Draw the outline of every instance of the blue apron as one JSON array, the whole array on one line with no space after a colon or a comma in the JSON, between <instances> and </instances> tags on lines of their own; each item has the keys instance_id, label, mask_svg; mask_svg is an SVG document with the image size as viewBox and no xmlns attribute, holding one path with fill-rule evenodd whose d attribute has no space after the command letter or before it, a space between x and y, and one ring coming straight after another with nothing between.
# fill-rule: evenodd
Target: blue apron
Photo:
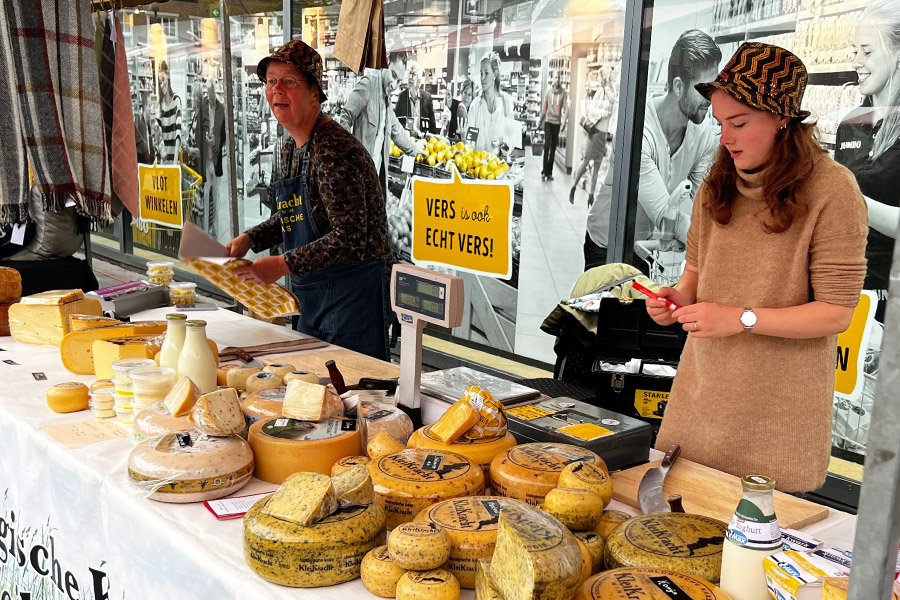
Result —
<instances>
[{"instance_id":1,"label":"blue apron","mask_svg":"<svg viewBox=\"0 0 900 600\"><path fill-rule=\"evenodd\" d=\"M387 328L386 277L386 258L378 258L366 261L345 260L322 270L299 276L291 275L292 289L299 299L301 312L296 330L334 344L383 360L389 360ZM321 237L308 204L308 185L309 151L313 144L315 132L324 116L320 113L302 153L300 175L275 182L274 189L279 210L285 251L302 247Z\"/></svg>"}]
</instances>

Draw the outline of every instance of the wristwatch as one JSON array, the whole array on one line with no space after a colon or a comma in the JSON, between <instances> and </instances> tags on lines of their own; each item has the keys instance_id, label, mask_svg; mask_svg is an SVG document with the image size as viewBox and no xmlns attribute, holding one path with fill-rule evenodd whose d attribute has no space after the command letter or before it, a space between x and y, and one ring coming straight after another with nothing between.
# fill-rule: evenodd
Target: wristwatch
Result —
<instances>
[{"instance_id":1,"label":"wristwatch","mask_svg":"<svg viewBox=\"0 0 900 600\"><path fill-rule=\"evenodd\" d=\"M751 309L747 308L743 312L740 318L741 323L744 327L743 332L746 333L751 333L753 328L757 322L757 316L755 312Z\"/></svg>"}]
</instances>

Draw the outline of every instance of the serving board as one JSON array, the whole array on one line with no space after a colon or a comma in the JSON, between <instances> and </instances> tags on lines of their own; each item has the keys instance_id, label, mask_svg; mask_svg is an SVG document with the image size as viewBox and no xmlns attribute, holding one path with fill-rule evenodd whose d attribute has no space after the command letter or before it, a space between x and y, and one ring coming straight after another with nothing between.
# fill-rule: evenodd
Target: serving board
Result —
<instances>
[{"instance_id":1,"label":"serving board","mask_svg":"<svg viewBox=\"0 0 900 600\"><path fill-rule=\"evenodd\" d=\"M680 458L675 462L665 478L663 490L666 495L681 494L683 501L685 512L708 516L728 523L742 495L742 486L739 478L695 462ZM791 495L775 491L774 496L775 513L782 528L801 529L826 518L829 512L828 508ZM611 473L614 489L613 498L633 507L640 509L638 490L641 479L648 469L658 467L661 460Z\"/></svg>"},{"instance_id":2,"label":"serving board","mask_svg":"<svg viewBox=\"0 0 900 600\"><path fill-rule=\"evenodd\" d=\"M263 359L264 364L279 363L285 363L293 365L296 370L308 371L316 374L321 378L328 378L329 374L325 364L327 360L334 360L343 377L345 384L349 386L355 386L361 377L369 377L386 379L399 377L400 370L398 365L379 360L347 349L336 349L327 351L296 354Z\"/></svg>"}]
</instances>

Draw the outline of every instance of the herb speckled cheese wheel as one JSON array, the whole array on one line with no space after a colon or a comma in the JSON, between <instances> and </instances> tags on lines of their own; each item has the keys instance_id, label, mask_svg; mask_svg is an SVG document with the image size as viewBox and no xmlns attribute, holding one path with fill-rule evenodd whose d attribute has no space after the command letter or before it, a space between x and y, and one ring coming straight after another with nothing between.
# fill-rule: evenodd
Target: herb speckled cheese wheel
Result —
<instances>
[{"instance_id":1,"label":"herb speckled cheese wheel","mask_svg":"<svg viewBox=\"0 0 900 600\"><path fill-rule=\"evenodd\" d=\"M187 434L191 440L191 445L181 445L185 434L169 433L142 441L132 449L128 462L128 471L131 481L141 489L146 491L151 499L173 503L196 502L224 497L237 491L249 482L254 466L253 453L246 441L237 436L217 437L202 436L199 431L193 430Z\"/></svg>"},{"instance_id":2,"label":"herb speckled cheese wheel","mask_svg":"<svg viewBox=\"0 0 900 600\"><path fill-rule=\"evenodd\" d=\"M444 569L435 569L426 571L409 571L400 578L397 585L396 594L397 600L460 600L460 586L455 577L448 571Z\"/></svg>"},{"instance_id":3,"label":"herb speckled cheese wheel","mask_svg":"<svg viewBox=\"0 0 900 600\"><path fill-rule=\"evenodd\" d=\"M357 465L367 466L371 459L367 456L348 456L341 459L334 463L331 470L331 477L335 477L341 473L348 470Z\"/></svg>"},{"instance_id":4,"label":"herb speckled cheese wheel","mask_svg":"<svg viewBox=\"0 0 900 600\"><path fill-rule=\"evenodd\" d=\"M450 536L441 526L431 522L411 521L400 525L391 532L388 538L388 547L391 558L396 564L408 570L424 571L439 568L449 559L451 544Z\"/></svg>"},{"instance_id":5,"label":"herb speckled cheese wheel","mask_svg":"<svg viewBox=\"0 0 900 600\"><path fill-rule=\"evenodd\" d=\"M590 490L595 492L602 498L604 509L612 499L613 491L613 484L607 470L604 466L581 461L566 466L559 475L558 487L562 488Z\"/></svg>"},{"instance_id":6,"label":"herb speckled cheese wheel","mask_svg":"<svg viewBox=\"0 0 900 600\"><path fill-rule=\"evenodd\" d=\"M134 418L132 434L134 442L140 442L148 438L174 432L184 432L193 430L194 426L187 416L175 417L171 414L162 402L157 402L138 413Z\"/></svg>"},{"instance_id":7,"label":"herb speckled cheese wheel","mask_svg":"<svg viewBox=\"0 0 900 600\"><path fill-rule=\"evenodd\" d=\"M407 446L411 448L423 448L444 450L457 453L467 457L480 466L485 475L485 487L490 486L490 479L489 475L491 462L497 455L517 445L515 437L507 431L505 435L499 438L488 438L471 440L466 438L461 438L450 444L445 444L431 433L431 424L415 431L408 440Z\"/></svg>"},{"instance_id":8,"label":"herb speckled cheese wheel","mask_svg":"<svg viewBox=\"0 0 900 600\"><path fill-rule=\"evenodd\" d=\"M290 474L305 471L330 475L332 466L342 457L360 455L360 433L354 420L327 419L319 423L284 418L260 419L249 428L248 440L256 457L256 467L254 474L257 478L270 483L281 484Z\"/></svg>"},{"instance_id":9,"label":"herb speckled cheese wheel","mask_svg":"<svg viewBox=\"0 0 900 600\"><path fill-rule=\"evenodd\" d=\"M595 526L594 531L600 535L605 541L609 536L618 526L632 518L632 515L621 511L613 510L604 510L604 511L599 523Z\"/></svg>"},{"instance_id":10,"label":"herb speckled cheese wheel","mask_svg":"<svg viewBox=\"0 0 900 600\"><path fill-rule=\"evenodd\" d=\"M490 472L492 491L498 495L520 500L532 506L541 507L548 492L557 487L561 471L570 463L581 461L605 465L600 457L592 451L573 445L553 443L530 443L516 446L496 456L491 463Z\"/></svg>"},{"instance_id":11,"label":"herb speckled cheese wheel","mask_svg":"<svg viewBox=\"0 0 900 600\"><path fill-rule=\"evenodd\" d=\"M411 521L420 511L433 504L452 498L483 493L484 479L481 469L474 463L461 455L439 450L407 449L371 461L368 465L374 486L377 501L383 508L386 514L388 529L393 529L403 523Z\"/></svg>"},{"instance_id":12,"label":"herb speckled cheese wheel","mask_svg":"<svg viewBox=\"0 0 900 600\"><path fill-rule=\"evenodd\" d=\"M396 588L398 580L405 574L407 570L395 564L390 557L387 545L382 545L368 552L363 559L360 568L360 577L365 588L371 593L381 597L392 598L396 597Z\"/></svg>"},{"instance_id":13,"label":"herb speckled cheese wheel","mask_svg":"<svg viewBox=\"0 0 900 600\"><path fill-rule=\"evenodd\" d=\"M502 497L497 496L468 496L443 501L422 511L415 517L417 521L427 521L441 525L450 536L451 546L447 569L454 574L463 588L475 589L477 566L479 559L489 559L493 554L497 536L497 526Z\"/></svg>"},{"instance_id":14,"label":"herb speckled cheese wheel","mask_svg":"<svg viewBox=\"0 0 900 600\"><path fill-rule=\"evenodd\" d=\"M721 521L700 515L681 513L656 513L635 517L624 523L611 533L607 540L604 554L606 566L611 569L625 567L667 568L718 583L720 574L723 546L727 525Z\"/></svg>"},{"instance_id":15,"label":"herb speckled cheese wheel","mask_svg":"<svg viewBox=\"0 0 900 600\"><path fill-rule=\"evenodd\" d=\"M490 577L490 559L481 559L477 561L475 580L475 594L476 600L504 600L503 596L496 587Z\"/></svg>"},{"instance_id":16,"label":"herb speckled cheese wheel","mask_svg":"<svg viewBox=\"0 0 900 600\"><path fill-rule=\"evenodd\" d=\"M599 572L603 567L603 556L605 543L603 539L600 535L592 531L577 531L572 533L577 540L584 556L585 551L590 558L590 569L589 576Z\"/></svg>"},{"instance_id":17,"label":"herb speckled cheese wheel","mask_svg":"<svg viewBox=\"0 0 900 600\"><path fill-rule=\"evenodd\" d=\"M383 543L385 530L384 513L377 504L361 507L344 508L308 527L285 521L266 515L264 510L270 496L255 503L243 518L244 540L244 556L251 569L268 581L290 587L317 587L333 585L352 580L360 575L360 566L366 553Z\"/></svg>"},{"instance_id":18,"label":"herb speckled cheese wheel","mask_svg":"<svg viewBox=\"0 0 900 600\"><path fill-rule=\"evenodd\" d=\"M650 568L620 568L603 572L590 578L583 583L574 600L600 600L640 598L642 600L671 600L675 598L686 600L733 600L730 596L713 584L701 578L671 570Z\"/></svg>"},{"instance_id":19,"label":"herb speckled cheese wheel","mask_svg":"<svg viewBox=\"0 0 900 600\"><path fill-rule=\"evenodd\" d=\"M572 531L580 531L591 530L600 520L603 510L603 500L597 493L591 490L559 488L555 488L546 495L544 502L544 510L556 518Z\"/></svg>"}]
</instances>

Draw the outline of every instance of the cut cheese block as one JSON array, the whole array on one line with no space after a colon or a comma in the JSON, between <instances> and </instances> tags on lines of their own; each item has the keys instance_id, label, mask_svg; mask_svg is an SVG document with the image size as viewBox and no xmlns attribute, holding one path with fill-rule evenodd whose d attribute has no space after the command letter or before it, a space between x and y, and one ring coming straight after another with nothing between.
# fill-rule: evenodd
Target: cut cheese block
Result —
<instances>
[{"instance_id":1,"label":"cut cheese block","mask_svg":"<svg viewBox=\"0 0 900 600\"><path fill-rule=\"evenodd\" d=\"M382 457L405 449L405 446L392 436L385 432L380 432L369 439L366 448L366 452L371 459L376 460Z\"/></svg>"},{"instance_id":2,"label":"cut cheese block","mask_svg":"<svg viewBox=\"0 0 900 600\"><path fill-rule=\"evenodd\" d=\"M318 422L328 417L329 409L327 402L328 391L326 387L318 384L314 384L299 380L294 380L287 383L283 411L284 415L295 419Z\"/></svg>"},{"instance_id":3,"label":"cut cheese block","mask_svg":"<svg viewBox=\"0 0 900 600\"><path fill-rule=\"evenodd\" d=\"M476 600L504 600L503 596L494 584L490 577L490 559L479 559L477 563L474 587Z\"/></svg>"},{"instance_id":4,"label":"cut cheese block","mask_svg":"<svg viewBox=\"0 0 900 600\"><path fill-rule=\"evenodd\" d=\"M666 568L705 579L714 583L719 581L723 547L727 525L721 521L700 515L681 513L655 513L635 517L624 523L609 535L604 553L607 568L634 567Z\"/></svg>"},{"instance_id":5,"label":"cut cheese block","mask_svg":"<svg viewBox=\"0 0 900 600\"><path fill-rule=\"evenodd\" d=\"M361 564L360 577L363 584L368 591L377 596L393 599L396 595L396 586L399 579L405 574L406 570L392 562L386 544L375 548L366 554Z\"/></svg>"},{"instance_id":6,"label":"cut cheese block","mask_svg":"<svg viewBox=\"0 0 900 600\"><path fill-rule=\"evenodd\" d=\"M22 281L20 273L15 269L8 267L0 267L0 302L5 303L18 301L22 292Z\"/></svg>"},{"instance_id":7,"label":"cut cheese block","mask_svg":"<svg viewBox=\"0 0 900 600\"><path fill-rule=\"evenodd\" d=\"M548 514L552 515L572 531L581 531L590 530L598 524L602 516L603 508L603 500L597 493L591 490L559 488L555 488L546 495L543 508Z\"/></svg>"},{"instance_id":8,"label":"cut cheese block","mask_svg":"<svg viewBox=\"0 0 900 600\"><path fill-rule=\"evenodd\" d=\"M174 385L164 398L163 403L171 415L175 417L183 417L189 414L201 394L200 390L197 385L187 377L181 377Z\"/></svg>"},{"instance_id":9,"label":"cut cheese block","mask_svg":"<svg viewBox=\"0 0 900 600\"><path fill-rule=\"evenodd\" d=\"M292 371L282 376L286 386L291 380L298 380L316 384L320 381L317 374L306 371Z\"/></svg>"},{"instance_id":10,"label":"cut cheese block","mask_svg":"<svg viewBox=\"0 0 900 600\"><path fill-rule=\"evenodd\" d=\"M481 469L469 459L457 454L438 450L406 449L370 462L368 466L374 484L377 502L385 509L388 529L393 529L403 523L410 521L424 508L450 498L480 494L484 488L484 478Z\"/></svg>"},{"instance_id":11,"label":"cut cheese block","mask_svg":"<svg viewBox=\"0 0 900 600\"><path fill-rule=\"evenodd\" d=\"M444 444L451 444L466 433L470 429L474 426L478 419L478 411L473 408L467 399L464 398L456 402L448 408L446 412L431 426L431 433Z\"/></svg>"},{"instance_id":12,"label":"cut cheese block","mask_svg":"<svg viewBox=\"0 0 900 600\"><path fill-rule=\"evenodd\" d=\"M343 507L356 506L365 506L375 502L374 489L367 466L363 464L356 464L331 477L339 506Z\"/></svg>"},{"instance_id":13,"label":"cut cheese block","mask_svg":"<svg viewBox=\"0 0 900 600\"><path fill-rule=\"evenodd\" d=\"M423 571L440 568L450 557L451 543L449 534L440 525L427 521L412 521L400 525L392 530L388 538L388 547L391 560L399 566L409 570Z\"/></svg>"},{"instance_id":14,"label":"cut cheese block","mask_svg":"<svg viewBox=\"0 0 900 600\"><path fill-rule=\"evenodd\" d=\"M107 339L98 339L93 342L92 347L93 373L99 378L112 378L114 374L111 365L115 360L138 358L152 359L160 350L162 340L160 336L152 335L143 335L139 336L121 337Z\"/></svg>"},{"instance_id":15,"label":"cut cheese block","mask_svg":"<svg viewBox=\"0 0 900 600\"><path fill-rule=\"evenodd\" d=\"M190 419L199 431L211 436L228 436L240 433L245 429L246 425L236 391L232 388L225 388L199 396L190 413Z\"/></svg>"},{"instance_id":16,"label":"cut cheese block","mask_svg":"<svg viewBox=\"0 0 900 600\"><path fill-rule=\"evenodd\" d=\"M632 515L621 511L611 510L604 510L604 511L599 523L595 526L594 531L600 535L604 541L608 539L609 535L621 524L632 518Z\"/></svg>"},{"instance_id":17,"label":"cut cheese block","mask_svg":"<svg viewBox=\"0 0 900 600\"><path fill-rule=\"evenodd\" d=\"M280 387L282 383L281 377L269 372L262 372L249 376L245 383L247 393L254 393L266 389Z\"/></svg>"},{"instance_id":18,"label":"cut cheese block","mask_svg":"<svg viewBox=\"0 0 900 600\"><path fill-rule=\"evenodd\" d=\"M290 587L318 587L339 584L359 577L361 563L367 552L384 543L385 515L378 504L342 509L308 528L266 515L264 510L271 497L267 497L254 504L243 518L244 540L244 557L251 569L268 581Z\"/></svg>"},{"instance_id":19,"label":"cut cheese block","mask_svg":"<svg viewBox=\"0 0 900 600\"><path fill-rule=\"evenodd\" d=\"M286 388L283 386L263 390L249 395L241 401L241 409L245 416L248 426L263 418L271 418L283 416L282 412Z\"/></svg>"},{"instance_id":20,"label":"cut cheese block","mask_svg":"<svg viewBox=\"0 0 900 600\"><path fill-rule=\"evenodd\" d=\"M143 335L157 335L165 332L167 325L166 321L135 321L137 322L105 325L68 333L64 336L60 345L60 353L63 364L66 369L74 373L88 375L93 374L94 367L92 349L94 341Z\"/></svg>"},{"instance_id":21,"label":"cut cheese block","mask_svg":"<svg viewBox=\"0 0 900 600\"><path fill-rule=\"evenodd\" d=\"M2 302L0 305L0 336L6 336L10 335L9 316L9 308L16 302Z\"/></svg>"},{"instance_id":22,"label":"cut cheese block","mask_svg":"<svg viewBox=\"0 0 900 600\"><path fill-rule=\"evenodd\" d=\"M546 513L517 502L502 500L498 528L497 544L491 561L490 576L497 588L506 600L558 599L566 600L572 597L581 582L583 557L576 539L561 523Z\"/></svg>"},{"instance_id":23,"label":"cut cheese block","mask_svg":"<svg viewBox=\"0 0 900 600\"><path fill-rule=\"evenodd\" d=\"M821 600L846 600L848 591L849 581L849 577L825 577L823 581L822 594ZM900 600L900 583L894 581L891 600Z\"/></svg>"},{"instance_id":24,"label":"cut cheese block","mask_svg":"<svg viewBox=\"0 0 900 600\"><path fill-rule=\"evenodd\" d=\"M90 398L89 388L85 384L77 382L67 382L54 385L47 390L46 397L48 407L55 412L60 413L69 413L88 409Z\"/></svg>"},{"instance_id":25,"label":"cut cheese block","mask_svg":"<svg viewBox=\"0 0 900 600\"><path fill-rule=\"evenodd\" d=\"M69 314L69 331L78 331L103 325L121 323L121 321L112 317L83 314Z\"/></svg>"},{"instance_id":26,"label":"cut cheese block","mask_svg":"<svg viewBox=\"0 0 900 600\"><path fill-rule=\"evenodd\" d=\"M64 337L69 331L69 315L76 314L103 315L99 299L84 299L79 289L76 294L66 293L71 291L48 292L24 297L16 304L10 305L9 314L10 333L15 340L22 343L60 346ZM44 294L53 294L58 292L64 294L55 298Z\"/></svg>"},{"instance_id":27,"label":"cut cheese block","mask_svg":"<svg viewBox=\"0 0 900 600\"><path fill-rule=\"evenodd\" d=\"M619 568L606 571L592 577L583 583L574 600L599 600L632 598L644 600L671 600L675 598L682 600L732 600L730 596L707 580L672 570L649 568Z\"/></svg>"},{"instance_id":28,"label":"cut cheese block","mask_svg":"<svg viewBox=\"0 0 900 600\"><path fill-rule=\"evenodd\" d=\"M604 509L612 499L613 491L613 483L604 465L588 463L582 460L568 465L561 471L557 486L561 488L590 490L595 492L602 498Z\"/></svg>"},{"instance_id":29,"label":"cut cheese block","mask_svg":"<svg viewBox=\"0 0 900 600\"><path fill-rule=\"evenodd\" d=\"M587 555L589 559L588 563L589 569L588 577L600 571L603 567L603 556L605 544L604 540L596 533L592 531L575 531L573 534L577 540L582 551L583 556Z\"/></svg>"},{"instance_id":30,"label":"cut cheese block","mask_svg":"<svg viewBox=\"0 0 900 600\"><path fill-rule=\"evenodd\" d=\"M132 432L134 442L140 442L148 438L176 432L188 432L193 430L194 426L186 416L173 416L162 402L158 402L151 405L138 413L134 416Z\"/></svg>"},{"instance_id":31,"label":"cut cheese block","mask_svg":"<svg viewBox=\"0 0 900 600\"><path fill-rule=\"evenodd\" d=\"M485 438L475 439L461 438L450 444L443 444L432 432L432 426L426 426L417 430L411 435L407 444L409 448L422 448L439 449L457 453L467 457L481 467L485 475L485 485L490 486L490 463L499 454L511 448L516 445L516 438L508 432L503 436L498 438Z\"/></svg>"},{"instance_id":32,"label":"cut cheese block","mask_svg":"<svg viewBox=\"0 0 900 600\"><path fill-rule=\"evenodd\" d=\"M237 436L221 437L209 437L201 435L199 431L194 430L188 433L170 433L142 441L132 449L128 462L128 470L131 481L151 499L174 503L196 502L223 497L237 491L249 482L254 468L253 454L247 442Z\"/></svg>"},{"instance_id":33,"label":"cut cheese block","mask_svg":"<svg viewBox=\"0 0 900 600\"><path fill-rule=\"evenodd\" d=\"M461 587L471 589L476 588L476 571L479 560L492 557L496 541L501 496L467 496L444 501L423 510L415 517L416 521L428 521L439 525L450 535L451 547L447 569L457 577Z\"/></svg>"},{"instance_id":34,"label":"cut cheese block","mask_svg":"<svg viewBox=\"0 0 900 600\"><path fill-rule=\"evenodd\" d=\"M492 490L496 494L520 500L532 506L541 507L546 494L557 486L561 471L569 464L579 461L605 465L600 457L592 451L573 445L553 443L530 443L516 446L494 457L490 467L490 474Z\"/></svg>"},{"instance_id":35,"label":"cut cheese block","mask_svg":"<svg viewBox=\"0 0 900 600\"><path fill-rule=\"evenodd\" d=\"M320 423L302 421L286 418L262 419L250 426L248 438L256 456L257 466L255 476L269 483L281 484L290 474L303 471L329 474L333 465L342 457L360 455L360 434L355 420L327 419Z\"/></svg>"},{"instance_id":36,"label":"cut cheese block","mask_svg":"<svg viewBox=\"0 0 900 600\"><path fill-rule=\"evenodd\" d=\"M275 374L283 383L284 376L294 371L293 365L282 363L271 363L264 367L263 372ZM317 381L313 383L319 383Z\"/></svg>"},{"instance_id":37,"label":"cut cheese block","mask_svg":"<svg viewBox=\"0 0 900 600\"><path fill-rule=\"evenodd\" d=\"M445 569L434 569L426 571L407 571L398 581L396 589L396 600L460 600L460 588L459 584L453 575Z\"/></svg>"},{"instance_id":38,"label":"cut cheese block","mask_svg":"<svg viewBox=\"0 0 900 600\"><path fill-rule=\"evenodd\" d=\"M357 408L357 413L364 415L369 439L381 432L387 433L405 445L414 429L410 417L399 408L391 404L369 400L360 402Z\"/></svg>"},{"instance_id":39,"label":"cut cheese block","mask_svg":"<svg viewBox=\"0 0 900 600\"><path fill-rule=\"evenodd\" d=\"M342 458L336 462L334 464L331 469L331 475L333 478L357 465L367 466L371 459L367 456L351 456Z\"/></svg>"},{"instance_id":40,"label":"cut cheese block","mask_svg":"<svg viewBox=\"0 0 900 600\"><path fill-rule=\"evenodd\" d=\"M334 488L330 477L319 473L300 472L289 476L283 483L281 487L270 499L263 510L264 514L279 519L307 527L322 520L336 511L338 506Z\"/></svg>"},{"instance_id":41,"label":"cut cheese block","mask_svg":"<svg viewBox=\"0 0 900 600\"><path fill-rule=\"evenodd\" d=\"M226 385L239 391L243 391L247 389L247 380L252 376L260 372L260 369L253 367L243 367L237 366L230 369L226 372Z\"/></svg>"}]
</instances>

